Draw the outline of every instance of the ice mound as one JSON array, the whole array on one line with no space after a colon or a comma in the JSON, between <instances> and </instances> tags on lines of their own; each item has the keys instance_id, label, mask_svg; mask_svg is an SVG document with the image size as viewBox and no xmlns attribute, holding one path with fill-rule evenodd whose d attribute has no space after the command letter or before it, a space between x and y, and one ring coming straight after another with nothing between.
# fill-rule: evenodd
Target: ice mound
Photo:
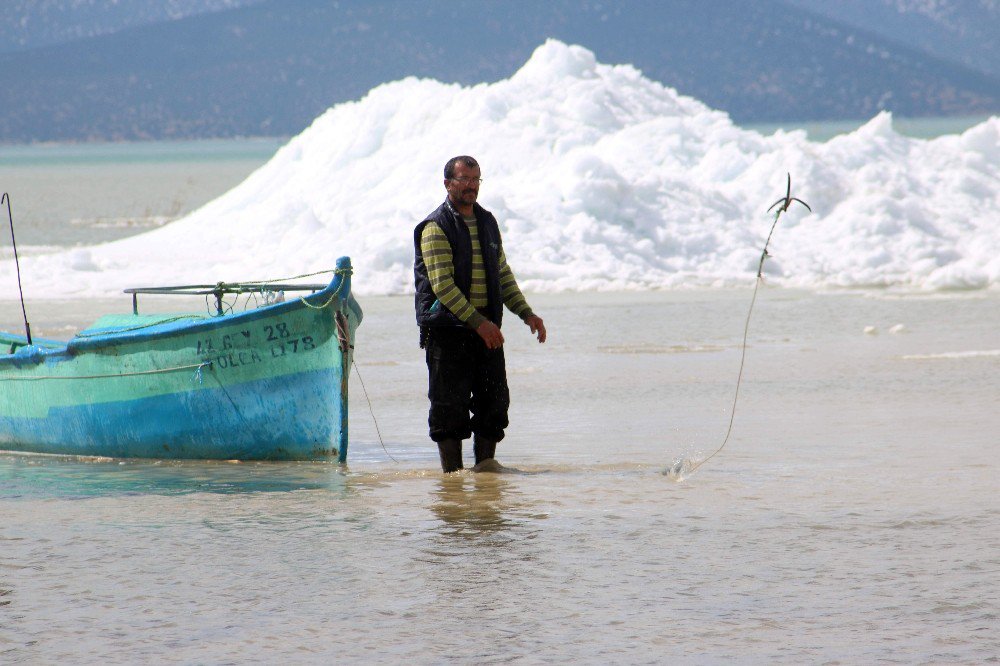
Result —
<instances>
[{"instance_id":1,"label":"ice mound","mask_svg":"<svg viewBox=\"0 0 1000 666\"><path fill-rule=\"evenodd\" d=\"M1000 118L995 117L961 134L920 141L894 132L890 115L881 114L856 131L824 143L811 142L801 130L767 136L735 126L726 115L646 77L631 65L601 65L587 49L550 40L510 79L467 87L411 78L377 86L362 99L332 107L239 186L181 220L129 239L85 249L23 258L22 272L31 297L116 294L125 286L286 277L331 267L336 257L350 254L355 266L355 289L361 293L400 293L412 290L412 227L444 198L441 167L454 154L471 154L481 162L485 179L479 200L501 220L508 258L526 290L644 289L745 283L754 277L761 247L772 218L765 211L785 190L786 171L792 174L794 194L810 203L814 212L794 208L784 215L772 241L765 274L772 283L805 287L894 286L921 289L979 289L1000 283ZM14 280L13 261L0 262L0 278Z\"/></svg>"}]
</instances>

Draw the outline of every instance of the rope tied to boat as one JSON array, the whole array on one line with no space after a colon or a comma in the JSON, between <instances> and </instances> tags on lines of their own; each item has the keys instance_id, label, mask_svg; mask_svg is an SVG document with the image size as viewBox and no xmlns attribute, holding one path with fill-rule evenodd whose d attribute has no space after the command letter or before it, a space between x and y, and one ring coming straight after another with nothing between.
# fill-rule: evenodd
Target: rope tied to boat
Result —
<instances>
[{"instance_id":1,"label":"rope tied to boat","mask_svg":"<svg viewBox=\"0 0 1000 666\"><path fill-rule=\"evenodd\" d=\"M202 368L212 365L212 361L204 361L199 363L142 371L95 375L76 375L72 376L58 375L12 376L0 376L0 381L25 381L58 380L105 379L160 374L195 369L195 379L201 383Z\"/></svg>"},{"instance_id":2,"label":"rope tied to boat","mask_svg":"<svg viewBox=\"0 0 1000 666\"><path fill-rule=\"evenodd\" d=\"M310 273L278 278L274 278L266 280L246 281L231 284L222 282L218 283L217 287L222 288L234 285L264 287L268 285L282 283L325 274L338 275L344 277L352 275L353 271L350 267L344 268L327 269ZM315 305L309 302L306 296L298 297L306 307L319 310L326 308L340 296L343 286L343 280L337 288L322 305ZM234 291L237 295L244 293L240 288Z\"/></svg>"},{"instance_id":3,"label":"rope tied to boat","mask_svg":"<svg viewBox=\"0 0 1000 666\"><path fill-rule=\"evenodd\" d=\"M395 463L399 462L388 450L384 442L378 422L374 412L373 405L359 370L357 361L355 359L353 366L356 375L362 387L374 425L379 442L383 450L390 459Z\"/></svg>"},{"instance_id":4,"label":"rope tied to boat","mask_svg":"<svg viewBox=\"0 0 1000 666\"><path fill-rule=\"evenodd\" d=\"M333 301L339 297L344 284L343 279L327 300L321 305L314 305L308 302L307 297L299 297L303 304L308 308L320 310L324 309L330 305ZM352 275L353 271L351 268L340 268L330 271L323 271L346 277Z\"/></svg>"},{"instance_id":5,"label":"rope tied to boat","mask_svg":"<svg viewBox=\"0 0 1000 666\"><path fill-rule=\"evenodd\" d=\"M276 278L266 280L250 281L244 281L239 284L247 285L264 285L289 281L311 277L323 274L333 274L350 275L352 271L349 269L334 268L336 269L325 269L320 271L288 277Z\"/></svg>"},{"instance_id":6,"label":"rope tied to boat","mask_svg":"<svg viewBox=\"0 0 1000 666\"><path fill-rule=\"evenodd\" d=\"M198 384L203 384L203 378L202 369L207 366L211 369L212 365L212 361L206 361L198 365L195 374L195 379Z\"/></svg>"},{"instance_id":7,"label":"rope tied to boat","mask_svg":"<svg viewBox=\"0 0 1000 666\"><path fill-rule=\"evenodd\" d=\"M28 344L32 344L32 336L28 319L26 312L25 307L17 247L14 231L14 225L12 217L10 195L5 191L0 197L0 206L5 201L7 208L12 242L12 246L15 262L21 307L25 327L26 337Z\"/></svg>"}]
</instances>

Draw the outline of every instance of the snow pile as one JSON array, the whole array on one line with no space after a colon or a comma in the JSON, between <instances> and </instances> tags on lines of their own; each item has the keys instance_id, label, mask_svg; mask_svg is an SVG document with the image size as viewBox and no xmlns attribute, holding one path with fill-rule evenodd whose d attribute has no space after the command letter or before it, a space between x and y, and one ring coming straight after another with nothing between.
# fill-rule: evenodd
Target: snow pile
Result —
<instances>
[{"instance_id":1,"label":"snow pile","mask_svg":"<svg viewBox=\"0 0 1000 666\"><path fill-rule=\"evenodd\" d=\"M469 87L411 78L376 87L363 99L331 108L238 187L185 218L159 229L115 243L23 259L33 295L107 295L127 286L284 277L332 267L337 256L350 255L355 265L355 290L361 293L398 293L412 290L412 227L443 200L442 166L451 155L471 154L481 162L484 180L479 200L501 220L507 256L525 290L639 289L741 283L753 278L771 216L764 211L785 192L786 171L792 174L793 194L810 203L814 213L795 207L783 216L771 244L767 270L772 282L794 286L894 286L924 289L980 289L1000 283L1000 118L993 118L963 133L927 141L907 138L893 132L890 115L881 114L855 132L824 143L813 143L800 131L765 136L733 125L728 116L646 78L633 67L600 65L586 48L549 41L509 80ZM0 277L13 276L13 262L0 263Z\"/></svg>"}]
</instances>

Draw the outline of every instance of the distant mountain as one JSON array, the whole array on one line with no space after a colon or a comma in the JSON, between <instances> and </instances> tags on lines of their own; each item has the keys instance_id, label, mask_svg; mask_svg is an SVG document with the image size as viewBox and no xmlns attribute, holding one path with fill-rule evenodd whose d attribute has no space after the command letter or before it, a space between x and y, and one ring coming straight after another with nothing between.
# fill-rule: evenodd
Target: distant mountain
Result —
<instances>
[{"instance_id":1,"label":"distant mountain","mask_svg":"<svg viewBox=\"0 0 1000 666\"><path fill-rule=\"evenodd\" d=\"M900 44L904 44L941 58L993 75L1000 75L1000 0L836 0L786 0L790 4L809 10L857 28L861 28Z\"/></svg>"},{"instance_id":2,"label":"distant mountain","mask_svg":"<svg viewBox=\"0 0 1000 666\"><path fill-rule=\"evenodd\" d=\"M547 37L585 45L604 63L633 63L649 76L731 114L739 122L868 118L884 108L903 116L956 115L1000 112L1000 77L939 57L838 19L783 0L633 0L627 3L581 0L483 2L479 0L339 0L204 1L197 13L191 0L181 18L115 15L122 27L105 34L0 54L5 86L0 92L0 142L146 139L296 134L332 104L358 98L380 83L412 75L465 84L497 80L511 75Z\"/></svg>"},{"instance_id":3,"label":"distant mountain","mask_svg":"<svg viewBox=\"0 0 1000 666\"><path fill-rule=\"evenodd\" d=\"M174 20L194 15L257 4L264 0L132 0L124 2L117 0L5 0L3 4L4 20L0 21L0 53L30 49L108 34L132 27Z\"/></svg>"}]
</instances>

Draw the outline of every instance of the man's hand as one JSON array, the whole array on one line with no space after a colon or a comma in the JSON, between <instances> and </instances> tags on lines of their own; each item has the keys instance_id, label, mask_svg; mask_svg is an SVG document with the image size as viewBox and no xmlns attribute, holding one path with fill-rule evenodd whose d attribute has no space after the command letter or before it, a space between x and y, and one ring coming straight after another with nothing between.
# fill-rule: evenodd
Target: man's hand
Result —
<instances>
[{"instance_id":1,"label":"man's hand","mask_svg":"<svg viewBox=\"0 0 1000 666\"><path fill-rule=\"evenodd\" d=\"M525 322L529 327L533 334L537 334L538 342L543 344L546 340L546 330L542 318L536 315L533 315L525 320Z\"/></svg>"},{"instance_id":2,"label":"man's hand","mask_svg":"<svg viewBox=\"0 0 1000 666\"><path fill-rule=\"evenodd\" d=\"M499 349L504 343L504 338L499 328L491 321L487 319L480 324L476 329L477 334L482 338L488 349Z\"/></svg>"}]
</instances>

